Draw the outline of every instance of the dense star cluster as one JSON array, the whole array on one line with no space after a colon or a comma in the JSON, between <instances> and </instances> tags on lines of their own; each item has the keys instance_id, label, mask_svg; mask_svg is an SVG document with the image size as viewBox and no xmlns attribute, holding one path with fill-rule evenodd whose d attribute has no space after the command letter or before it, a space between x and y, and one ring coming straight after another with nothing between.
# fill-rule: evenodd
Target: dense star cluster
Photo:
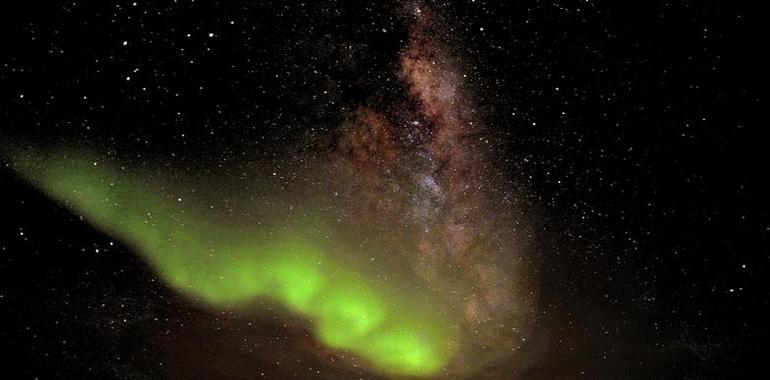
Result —
<instances>
[{"instance_id":1,"label":"dense star cluster","mask_svg":"<svg viewBox=\"0 0 770 380\"><path fill-rule=\"evenodd\" d=\"M770 216L762 170L767 160L759 81L766 66L759 56L757 13L739 3L701 2L498 1L472 0L316 1L116 1L31 3L0 8L0 27L5 40L0 59L0 343L11 378L258 378L681 379L752 378L759 364L752 359L767 334L768 296L761 277L769 266Z\"/></svg>"}]
</instances>

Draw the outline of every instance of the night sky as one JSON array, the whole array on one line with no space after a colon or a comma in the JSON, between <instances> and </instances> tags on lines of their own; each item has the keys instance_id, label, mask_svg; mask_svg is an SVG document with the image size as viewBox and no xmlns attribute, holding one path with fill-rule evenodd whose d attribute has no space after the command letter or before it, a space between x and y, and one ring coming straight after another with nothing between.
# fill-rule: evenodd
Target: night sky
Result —
<instances>
[{"instance_id":1,"label":"night sky","mask_svg":"<svg viewBox=\"0 0 770 380\"><path fill-rule=\"evenodd\" d=\"M12 379L325 379L433 378L512 379L700 379L761 378L760 345L767 337L770 242L766 99L767 65L760 11L729 1L421 1L123 1L3 2L0 12L0 377Z\"/></svg>"}]
</instances>

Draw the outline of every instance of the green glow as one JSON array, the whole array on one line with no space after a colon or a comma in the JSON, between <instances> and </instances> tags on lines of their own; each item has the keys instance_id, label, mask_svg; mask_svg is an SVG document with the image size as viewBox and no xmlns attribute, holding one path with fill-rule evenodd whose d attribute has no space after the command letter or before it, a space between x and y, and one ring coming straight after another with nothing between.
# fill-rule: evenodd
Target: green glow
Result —
<instances>
[{"instance_id":1,"label":"green glow","mask_svg":"<svg viewBox=\"0 0 770 380\"><path fill-rule=\"evenodd\" d=\"M252 308L258 298L270 299L311 321L318 339L330 347L353 352L381 371L397 375L425 376L435 374L447 365L454 351L454 334L439 302L404 286L378 279L352 262L330 252L329 244L318 243L323 233L323 223L306 220L291 222L272 216L258 226L244 227L242 222L220 223L213 221L202 200L179 200L167 186L157 186L151 178L88 159L83 153L72 159L60 154L45 156L16 153L11 160L18 172L50 196L81 215L93 225L135 247L167 283L192 299L215 308Z\"/></svg>"}]
</instances>

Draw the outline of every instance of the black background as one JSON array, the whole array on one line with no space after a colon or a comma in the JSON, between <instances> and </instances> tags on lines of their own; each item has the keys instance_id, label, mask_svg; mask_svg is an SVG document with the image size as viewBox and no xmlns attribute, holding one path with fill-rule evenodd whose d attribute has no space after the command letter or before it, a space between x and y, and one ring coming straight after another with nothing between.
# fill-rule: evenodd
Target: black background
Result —
<instances>
[{"instance_id":1,"label":"black background","mask_svg":"<svg viewBox=\"0 0 770 380\"><path fill-rule=\"evenodd\" d=\"M476 1L433 3L447 17L457 40L455 51L476 91L489 130L503 141L498 163L512 180L525 179L531 201L541 208L541 314L555 326L544 332L554 347L531 374L531 378L663 379L758 378L756 356L766 335L768 247L770 236L766 177L765 44L757 11L728 1L562 1ZM272 1L186 2L90 1L4 3L0 9L0 137L3 144L87 144L103 154L118 155L139 166L158 161L195 169L201 161L224 167L244 156L279 157L285 148L333 131L359 103L386 103L405 94L397 75L399 54L409 38L397 3ZM286 347L309 345L306 332L292 332L278 322L250 323L194 309L165 288L137 257L18 179L7 166L0 170L0 343L5 370L22 378L155 378L159 377L306 378L350 375L307 352ZM190 348L191 344L243 333L255 338L248 348L212 343L210 348Z\"/></svg>"}]
</instances>

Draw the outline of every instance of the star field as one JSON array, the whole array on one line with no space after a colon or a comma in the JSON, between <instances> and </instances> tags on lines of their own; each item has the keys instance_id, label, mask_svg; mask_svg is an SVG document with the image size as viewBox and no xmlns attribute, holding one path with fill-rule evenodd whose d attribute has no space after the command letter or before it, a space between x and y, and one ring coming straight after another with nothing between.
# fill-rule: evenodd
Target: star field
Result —
<instances>
[{"instance_id":1,"label":"star field","mask_svg":"<svg viewBox=\"0 0 770 380\"><path fill-rule=\"evenodd\" d=\"M769 301L762 277L768 266L770 223L765 183L764 74L759 13L744 3L652 1L634 4L593 1L429 1L343 2L173 0L4 4L0 10L0 241L0 344L11 378L387 378L400 377L508 379L699 379L754 378Z\"/></svg>"}]
</instances>

